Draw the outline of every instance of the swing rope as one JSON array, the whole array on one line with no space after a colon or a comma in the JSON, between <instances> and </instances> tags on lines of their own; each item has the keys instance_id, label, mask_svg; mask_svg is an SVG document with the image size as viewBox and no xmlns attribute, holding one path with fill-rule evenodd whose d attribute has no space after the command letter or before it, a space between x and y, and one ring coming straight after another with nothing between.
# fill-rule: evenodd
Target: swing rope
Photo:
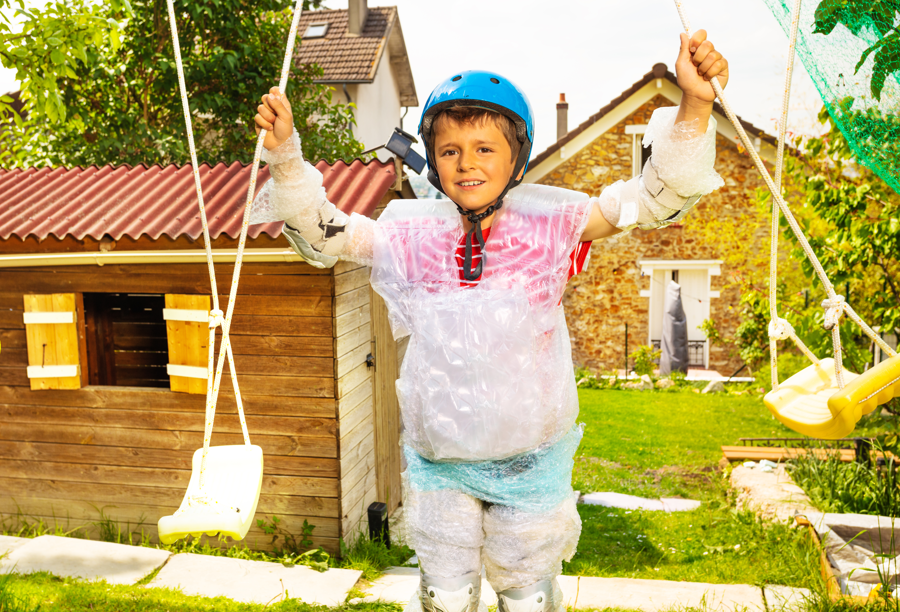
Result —
<instances>
[{"instance_id":1,"label":"swing rope","mask_svg":"<svg viewBox=\"0 0 900 612\"><path fill-rule=\"evenodd\" d=\"M778 316L777 305L777 273L779 230L779 207L773 198L771 218L771 240L769 286L770 318L768 333L770 344L770 364L773 391L778 391L779 385L777 362L777 340L790 338L812 363L819 365L819 360L808 348L797 335L792 325L785 319ZM781 115L779 122L779 132L774 183L782 194L782 175L787 123L795 55L794 51L799 30L801 0L795 0L793 9Z\"/></svg>"},{"instance_id":2,"label":"swing rope","mask_svg":"<svg viewBox=\"0 0 900 612\"><path fill-rule=\"evenodd\" d=\"M226 312L223 316L219 303L212 251L192 129L191 116L184 78L173 0L167 0L181 99L185 117L190 152L203 232L214 307L210 313L209 332L206 412L203 453L199 478L199 486L202 491L217 401L225 359L227 355L240 420L245 444L250 444L229 336L244 252L263 145L267 130L261 130L257 138L232 280ZM302 12L303 0L297 0L289 33L278 90L285 91L291 67L299 20ZM215 331L218 326L222 328L222 340L214 375L213 368L215 345Z\"/></svg>"},{"instance_id":3,"label":"swing rope","mask_svg":"<svg viewBox=\"0 0 900 612\"><path fill-rule=\"evenodd\" d=\"M772 195L774 203L784 216L826 291L827 299L822 302L825 313L825 329L832 331L836 382L842 390L844 386L841 343L839 328L840 317L845 313L884 351L892 357L898 354L863 321L842 296L838 295L799 225L782 196L780 186L786 128L786 121L789 97L786 90L780 123L778 155L776 166L778 185L772 178L746 132L725 97L717 77L709 81L728 118L733 125L741 141L754 163ZM791 337L814 364L819 362L799 340L788 322L778 318L775 314L769 328L776 336ZM675 0L676 8L688 37L693 36L682 0ZM791 43L786 81L789 87L793 65L793 55L796 44L796 30L792 22ZM772 266L776 266L777 247L773 247L773 259L770 263L770 296L774 288ZM773 243L778 230L777 215L773 221ZM795 0L795 19L799 21L799 10L800 0Z\"/></svg>"}]
</instances>

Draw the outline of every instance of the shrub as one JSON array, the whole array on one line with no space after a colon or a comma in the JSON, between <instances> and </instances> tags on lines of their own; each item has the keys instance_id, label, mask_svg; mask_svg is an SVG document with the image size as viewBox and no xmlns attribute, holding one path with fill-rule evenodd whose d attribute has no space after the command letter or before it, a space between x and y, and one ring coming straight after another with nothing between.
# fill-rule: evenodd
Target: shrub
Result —
<instances>
[{"instance_id":1,"label":"shrub","mask_svg":"<svg viewBox=\"0 0 900 612\"><path fill-rule=\"evenodd\" d=\"M661 357L661 351L650 346L645 345L641 345L628 357L634 361L634 371L638 376L649 375L653 374L656 365L654 362Z\"/></svg>"}]
</instances>

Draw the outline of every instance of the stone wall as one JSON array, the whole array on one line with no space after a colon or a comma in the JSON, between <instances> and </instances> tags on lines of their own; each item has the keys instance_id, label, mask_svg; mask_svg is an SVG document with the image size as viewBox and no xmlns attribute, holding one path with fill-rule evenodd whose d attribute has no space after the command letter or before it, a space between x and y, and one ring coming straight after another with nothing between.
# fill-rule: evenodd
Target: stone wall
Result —
<instances>
[{"instance_id":1,"label":"stone wall","mask_svg":"<svg viewBox=\"0 0 900 612\"><path fill-rule=\"evenodd\" d=\"M710 313L723 337L731 336L739 323L739 292L732 281L761 249L767 250L766 215L759 212L754 202L755 189L764 185L749 157L734 143L718 135L716 168L727 185L702 199L684 223L653 231L638 230L593 243L589 267L571 281L563 300L571 335L575 363L598 371L625 368L625 330L628 323L628 349L631 353L638 345L648 343L649 298L639 296L641 291L650 289L650 278L641 276L640 259L728 259L729 263L722 265L722 276L713 276L711 289L721 291L721 297L712 299ZM632 166L632 135L624 133L626 124L647 124L654 109L673 105L667 98L657 95L620 123L571 157L538 182L573 189L596 197L607 186L618 180L630 180ZM733 256L735 237L708 231L710 222L724 221L756 225L750 243L739 248L748 255L744 261ZM742 363L732 350L722 347L710 347L709 368L731 375ZM730 246L733 255L725 258Z\"/></svg>"}]
</instances>

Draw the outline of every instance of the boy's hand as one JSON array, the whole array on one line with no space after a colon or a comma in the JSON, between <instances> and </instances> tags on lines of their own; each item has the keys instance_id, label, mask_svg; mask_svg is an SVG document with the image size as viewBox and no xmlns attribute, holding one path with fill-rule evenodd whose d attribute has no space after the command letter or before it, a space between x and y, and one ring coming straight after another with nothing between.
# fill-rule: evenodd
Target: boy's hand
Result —
<instances>
[{"instance_id":1,"label":"boy's hand","mask_svg":"<svg viewBox=\"0 0 900 612\"><path fill-rule=\"evenodd\" d=\"M258 135L261 129L267 130L264 142L265 149L271 150L277 147L289 138L293 132L293 120L290 103L277 87L273 87L268 94L262 96L262 103L257 107L258 112L255 117L255 128Z\"/></svg>"},{"instance_id":2,"label":"boy's hand","mask_svg":"<svg viewBox=\"0 0 900 612\"><path fill-rule=\"evenodd\" d=\"M716 95L709 81L718 75L720 84L724 88L728 80L728 62L707 38L707 32L701 29L695 32L689 41L685 33L680 34L681 46L676 65L677 82L683 92L686 99L682 103L695 104L711 104L716 100Z\"/></svg>"}]
</instances>

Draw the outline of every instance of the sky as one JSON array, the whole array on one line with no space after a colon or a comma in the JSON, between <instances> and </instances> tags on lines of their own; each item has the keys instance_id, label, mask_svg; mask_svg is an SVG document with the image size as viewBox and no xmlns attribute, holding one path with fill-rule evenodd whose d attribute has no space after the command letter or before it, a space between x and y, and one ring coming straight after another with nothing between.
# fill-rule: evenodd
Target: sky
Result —
<instances>
[{"instance_id":1,"label":"sky","mask_svg":"<svg viewBox=\"0 0 900 612\"><path fill-rule=\"evenodd\" d=\"M658 62L666 63L673 72L681 26L673 0L454 0L448 3L431 0L369 0L369 6L397 5L421 107L410 108L403 124L407 131L414 132L428 94L437 83L463 69L486 69L506 75L529 95L535 114L536 132L534 154L540 153L556 140L556 104L563 91L569 103L569 129L574 128L636 82ZM693 27L707 29L711 41L729 59L731 76L725 94L737 114L774 135L782 98L787 39L762 0L685 0L684 6ZM821 104L810 79L798 61L795 70L789 129L808 133L815 129L815 116ZM15 89L14 74L4 69L0 73L0 91ZM347 0L325 0L326 8L347 8Z\"/></svg>"}]
</instances>

